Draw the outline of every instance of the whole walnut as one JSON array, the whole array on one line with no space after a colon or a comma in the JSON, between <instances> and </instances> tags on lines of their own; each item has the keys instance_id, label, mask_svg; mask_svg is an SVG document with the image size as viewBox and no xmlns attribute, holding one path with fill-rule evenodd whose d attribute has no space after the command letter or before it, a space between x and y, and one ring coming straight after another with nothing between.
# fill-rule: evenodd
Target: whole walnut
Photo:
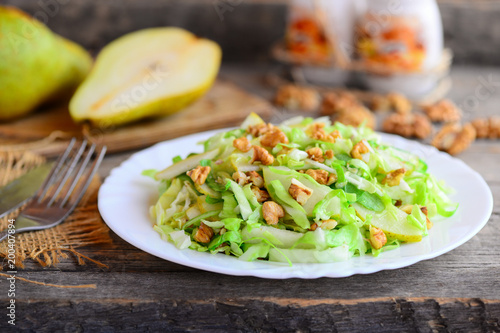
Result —
<instances>
[{"instance_id":1,"label":"whole walnut","mask_svg":"<svg viewBox=\"0 0 500 333\"><path fill-rule=\"evenodd\" d=\"M350 125L356 127L360 126L364 123L368 128L374 129L376 125L376 119L373 113L364 107L362 106L349 109L338 114L335 120L345 125Z\"/></svg>"},{"instance_id":2,"label":"whole walnut","mask_svg":"<svg viewBox=\"0 0 500 333\"><path fill-rule=\"evenodd\" d=\"M405 137L409 138L414 137L421 139L425 139L431 134L432 130L432 126L429 120L425 115L417 114L392 114L385 119L382 125L382 128L384 132L395 134Z\"/></svg>"},{"instance_id":3,"label":"whole walnut","mask_svg":"<svg viewBox=\"0 0 500 333\"><path fill-rule=\"evenodd\" d=\"M474 141L476 137L476 131L472 124L468 123L463 126L459 124L448 124L444 126L435 136L432 141L432 145L440 150L448 152L451 155L456 155L462 152L468 148Z\"/></svg>"}]
</instances>

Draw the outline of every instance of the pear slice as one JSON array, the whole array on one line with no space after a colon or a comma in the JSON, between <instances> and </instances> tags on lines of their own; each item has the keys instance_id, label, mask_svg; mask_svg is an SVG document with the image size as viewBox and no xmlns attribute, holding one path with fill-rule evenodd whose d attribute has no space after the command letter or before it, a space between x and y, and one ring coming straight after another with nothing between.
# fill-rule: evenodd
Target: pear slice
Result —
<instances>
[{"instance_id":1,"label":"pear slice","mask_svg":"<svg viewBox=\"0 0 500 333\"><path fill-rule=\"evenodd\" d=\"M179 28L168 27L147 29L128 34L114 41L104 48L98 56L94 67L89 76L78 89L70 103L70 113L74 120L79 122L88 120L98 127L111 127L131 122L142 118L166 115L180 110L200 97L211 87L219 70L221 58L220 46L210 40L198 38L189 32Z\"/></svg>"},{"instance_id":2,"label":"pear slice","mask_svg":"<svg viewBox=\"0 0 500 333\"><path fill-rule=\"evenodd\" d=\"M205 159L211 160L217 156L219 152L219 147L217 149L195 155L189 157L179 162L173 164L165 169L160 171L155 174L155 178L158 180L165 179L171 179L188 171L198 166L201 161Z\"/></svg>"},{"instance_id":3,"label":"pear slice","mask_svg":"<svg viewBox=\"0 0 500 333\"><path fill-rule=\"evenodd\" d=\"M387 211L383 211L382 213L376 213L354 202L353 206L360 217L364 220L368 214L372 215L371 224L375 227L382 229L388 237L407 242L420 242L423 237L423 231L420 229L408 223L406 218L408 214L399 209L395 209L392 214Z\"/></svg>"}]
</instances>

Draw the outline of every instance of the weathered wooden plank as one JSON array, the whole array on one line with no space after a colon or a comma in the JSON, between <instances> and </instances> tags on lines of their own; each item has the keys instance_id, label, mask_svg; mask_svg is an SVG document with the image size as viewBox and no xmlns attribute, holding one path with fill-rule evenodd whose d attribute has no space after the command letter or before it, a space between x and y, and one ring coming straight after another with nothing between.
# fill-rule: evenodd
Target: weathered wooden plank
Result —
<instances>
[{"instance_id":1,"label":"weathered wooden plank","mask_svg":"<svg viewBox=\"0 0 500 333\"><path fill-rule=\"evenodd\" d=\"M479 299L457 299L395 298L365 299L354 301L338 299L303 301L295 299L273 298L259 298L237 299L229 297L217 300L201 298L193 301L175 300L141 301L129 300L79 301L17 302L18 310L17 328L31 332L54 332L59 330L81 332L135 332L139 331L202 332L371 332L379 331L392 332L499 332L500 301L485 302ZM9 326L2 320L0 329L6 330Z\"/></svg>"}]
</instances>

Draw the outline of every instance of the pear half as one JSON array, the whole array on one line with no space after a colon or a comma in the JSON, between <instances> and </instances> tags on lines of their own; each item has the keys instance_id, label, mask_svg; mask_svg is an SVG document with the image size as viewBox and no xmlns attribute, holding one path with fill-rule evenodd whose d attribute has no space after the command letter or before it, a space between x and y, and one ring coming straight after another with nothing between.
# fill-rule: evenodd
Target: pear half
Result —
<instances>
[{"instance_id":1,"label":"pear half","mask_svg":"<svg viewBox=\"0 0 500 333\"><path fill-rule=\"evenodd\" d=\"M17 8L12 7L0 6L0 121L21 116L34 110L42 104L56 100L69 97L90 71L92 64L92 58L82 47L55 34L43 24Z\"/></svg>"},{"instance_id":2,"label":"pear half","mask_svg":"<svg viewBox=\"0 0 500 333\"><path fill-rule=\"evenodd\" d=\"M168 27L147 29L128 34L107 45L98 55L95 66L88 77L77 90L70 103L70 114L76 122L89 121L95 126L105 128L124 124L143 118L170 114L182 109L203 95L212 85L220 68L221 54L220 46L210 40L198 38L189 32L179 28Z\"/></svg>"}]
</instances>

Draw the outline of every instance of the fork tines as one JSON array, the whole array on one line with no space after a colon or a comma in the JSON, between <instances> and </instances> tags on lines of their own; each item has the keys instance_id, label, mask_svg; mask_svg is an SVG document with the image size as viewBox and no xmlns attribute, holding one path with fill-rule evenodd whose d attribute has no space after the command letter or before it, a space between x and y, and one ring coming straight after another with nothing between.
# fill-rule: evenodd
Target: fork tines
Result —
<instances>
[{"instance_id":1,"label":"fork tines","mask_svg":"<svg viewBox=\"0 0 500 333\"><path fill-rule=\"evenodd\" d=\"M56 205L62 208L66 205L70 207L76 205L84 194L97 170L104 156L106 150L105 146L97 148L95 144L89 145L85 139L80 144L73 138L64 152L59 158L42 186L34 198L38 203L44 203L47 207ZM93 162L90 161L95 154Z\"/></svg>"}]
</instances>

